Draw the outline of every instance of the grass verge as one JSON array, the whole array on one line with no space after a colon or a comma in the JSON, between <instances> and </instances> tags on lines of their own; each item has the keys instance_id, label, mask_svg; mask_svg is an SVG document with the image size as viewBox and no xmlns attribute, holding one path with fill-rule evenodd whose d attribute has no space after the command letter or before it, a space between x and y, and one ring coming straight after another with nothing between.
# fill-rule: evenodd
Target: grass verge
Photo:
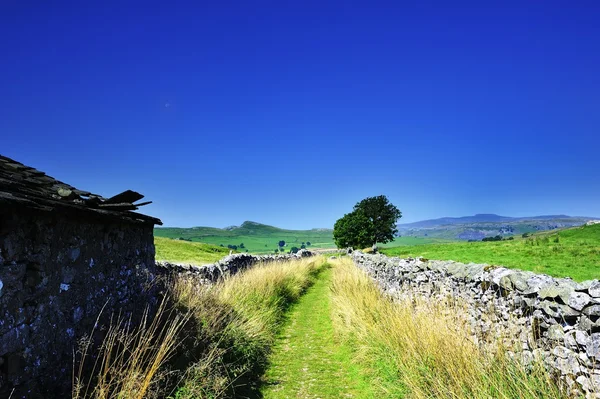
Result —
<instances>
[{"instance_id":1,"label":"grass verge","mask_svg":"<svg viewBox=\"0 0 600 399\"><path fill-rule=\"evenodd\" d=\"M565 395L557 388L541 364L535 363L529 369L508 358L500 342L489 343L486 349L471 342L466 312L458 306L449 309L447 304L434 301L426 297L414 297L410 300L394 302L382 294L373 281L362 271L356 268L349 259L344 259L335 267L332 286L335 321L338 330L356 349L356 361L368 366L373 388L383 398L410 397L415 398L561 398Z\"/></svg>"}]
</instances>

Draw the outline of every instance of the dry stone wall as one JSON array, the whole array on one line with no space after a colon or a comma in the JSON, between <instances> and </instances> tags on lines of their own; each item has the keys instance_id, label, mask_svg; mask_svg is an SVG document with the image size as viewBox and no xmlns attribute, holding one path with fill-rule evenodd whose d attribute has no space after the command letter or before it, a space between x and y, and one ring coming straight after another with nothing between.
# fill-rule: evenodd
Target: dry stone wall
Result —
<instances>
[{"instance_id":1,"label":"dry stone wall","mask_svg":"<svg viewBox=\"0 0 600 399\"><path fill-rule=\"evenodd\" d=\"M280 262L312 256L313 252L303 249L294 254L274 255L254 255L247 253L234 254L227 256L213 264L203 265L202 266L161 261L156 263L158 272L168 274L182 274L192 276L201 280L206 283L213 283L221 278L235 274L259 263Z\"/></svg>"},{"instance_id":2,"label":"dry stone wall","mask_svg":"<svg viewBox=\"0 0 600 399\"><path fill-rule=\"evenodd\" d=\"M480 264L466 264L450 261L390 258L382 255L369 255L357 251L351 254L355 264L375 279L383 291L393 297L401 297L408 292L442 299L449 297L458 298L467 306L472 338L477 344L492 339L502 339L507 346L519 349L508 353L526 363L536 358L543 360L551 373L557 376L572 395L582 394L587 398L600 398L600 310L600 283L597 279L579 283L567 278L557 278L535 273Z\"/></svg>"}]
</instances>

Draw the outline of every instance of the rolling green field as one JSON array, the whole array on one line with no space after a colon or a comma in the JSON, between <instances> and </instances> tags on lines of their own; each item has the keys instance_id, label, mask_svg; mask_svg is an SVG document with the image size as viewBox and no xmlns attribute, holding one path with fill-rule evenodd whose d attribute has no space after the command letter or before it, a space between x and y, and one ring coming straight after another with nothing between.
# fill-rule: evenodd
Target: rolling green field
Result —
<instances>
[{"instance_id":1,"label":"rolling green field","mask_svg":"<svg viewBox=\"0 0 600 399\"><path fill-rule=\"evenodd\" d=\"M600 225L592 225L556 231L543 232L528 238L516 238L510 241L486 242L461 242L398 246L390 248L382 248L381 252L389 256L412 257L421 257L440 260L452 260L462 262L486 263L542 273L560 277L570 277L578 281L600 278Z\"/></svg>"},{"instance_id":2,"label":"rolling green field","mask_svg":"<svg viewBox=\"0 0 600 399\"><path fill-rule=\"evenodd\" d=\"M229 249L207 244L176 240L162 237L155 237L156 260L199 265L212 263L220 259L229 254Z\"/></svg>"},{"instance_id":3,"label":"rolling green field","mask_svg":"<svg viewBox=\"0 0 600 399\"><path fill-rule=\"evenodd\" d=\"M284 248L287 252L293 246L300 248L302 243L310 242L312 248L335 248L332 231L328 229L296 230L287 230L253 222L246 221L239 227L224 229L205 227L181 228L155 228L155 237L190 240L194 242L200 242L219 246L223 245L226 250L228 245L238 245L238 251L244 252L247 248L248 252L258 253L272 253L278 246L280 240L287 242ZM240 244L244 244L244 248L240 248Z\"/></svg>"}]
</instances>

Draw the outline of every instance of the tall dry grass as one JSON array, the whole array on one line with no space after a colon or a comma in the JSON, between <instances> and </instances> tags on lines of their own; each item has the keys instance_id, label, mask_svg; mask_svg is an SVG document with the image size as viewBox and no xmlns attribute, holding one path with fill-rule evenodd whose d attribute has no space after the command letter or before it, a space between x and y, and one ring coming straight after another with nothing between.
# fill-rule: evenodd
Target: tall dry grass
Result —
<instances>
[{"instance_id":1,"label":"tall dry grass","mask_svg":"<svg viewBox=\"0 0 600 399\"><path fill-rule=\"evenodd\" d=\"M313 282L317 273L327 266L323 258L312 258L279 263L271 263L255 267L243 273L237 274L210 288L199 287L194 280L178 280L174 286L175 295L183 306L191 311L195 320L201 325L202 340L211 343L202 358L189 368L180 388L175 395L176 399L199 398L215 398L236 396L247 397L257 390L257 382L267 364L267 357L285 313L290 304L296 301Z\"/></svg>"},{"instance_id":2,"label":"tall dry grass","mask_svg":"<svg viewBox=\"0 0 600 399\"><path fill-rule=\"evenodd\" d=\"M560 398L565 396L552 380L539 361L527 367L507 357L507 350L500 341L487 343L488 347L482 348L471 340L467 311L457 301L450 309L448 304L422 296L416 296L395 302L386 297L366 273L355 267L348 258L335 265L332 287L335 320L337 331L354 345L358 361L367 366L375 386L383 397L434 398L471 398L475 399L502 398Z\"/></svg>"},{"instance_id":3,"label":"tall dry grass","mask_svg":"<svg viewBox=\"0 0 600 399\"><path fill-rule=\"evenodd\" d=\"M93 330L91 335L80 340L78 367L74 367L72 398L77 399L93 398L98 399L129 398L136 399L161 397L161 382L166 375L165 366L179 344L179 334L191 316L191 312L181 312L177 309L169 308L169 296L165 296L153 317L149 317L148 308L144 309L140 325L133 326L130 319L124 319L120 316L112 320L101 346L95 352L92 344ZM86 370L89 362L92 362L90 371Z\"/></svg>"}]
</instances>

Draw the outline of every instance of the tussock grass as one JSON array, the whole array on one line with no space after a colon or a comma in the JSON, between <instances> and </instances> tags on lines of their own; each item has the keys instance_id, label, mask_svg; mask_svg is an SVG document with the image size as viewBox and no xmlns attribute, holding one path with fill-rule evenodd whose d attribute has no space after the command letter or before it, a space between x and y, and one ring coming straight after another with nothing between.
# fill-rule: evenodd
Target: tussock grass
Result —
<instances>
[{"instance_id":1,"label":"tussock grass","mask_svg":"<svg viewBox=\"0 0 600 399\"><path fill-rule=\"evenodd\" d=\"M438 302L422 296L394 302L382 294L374 282L362 271L356 268L349 259L343 259L334 269L332 288L336 330L356 347L356 360L368 366L374 386L382 397L439 398L559 398L564 396L539 362L527 368L509 358L501 342L493 342L482 348L469 339L469 331L466 312L457 304L450 308L448 304Z\"/></svg>"},{"instance_id":2,"label":"tussock grass","mask_svg":"<svg viewBox=\"0 0 600 399\"><path fill-rule=\"evenodd\" d=\"M117 317L111 324L100 347L94 349L91 338L82 338L73 381L73 398L78 399L155 398L173 397L177 399L198 398L246 397L256 390L259 379L267 364L267 357L288 306L299 298L321 270L327 266L323 258L313 258L284 262L258 265L212 286L201 285L191 277L177 277L167 285L167 292L154 317L146 310L139 326L132 326L130 321Z\"/></svg>"}]
</instances>

